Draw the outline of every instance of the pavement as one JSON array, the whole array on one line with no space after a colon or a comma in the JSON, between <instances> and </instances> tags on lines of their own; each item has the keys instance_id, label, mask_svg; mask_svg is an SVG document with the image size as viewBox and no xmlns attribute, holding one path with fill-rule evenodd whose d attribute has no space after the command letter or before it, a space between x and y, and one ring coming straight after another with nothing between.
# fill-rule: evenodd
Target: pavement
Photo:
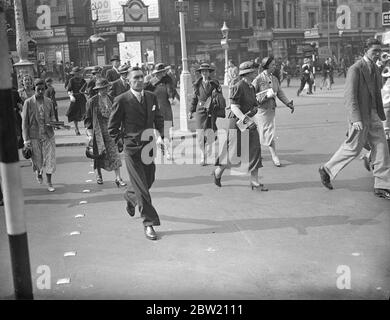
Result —
<instances>
[{"instance_id":1,"label":"pavement","mask_svg":"<svg viewBox=\"0 0 390 320\"><path fill-rule=\"evenodd\" d=\"M44 186L36 184L31 168L21 168L24 191L32 276L35 299L120 299L145 300L198 299L254 300L263 299L390 299L390 202L373 196L373 175L365 170L361 161L355 160L342 171L334 183L335 190L329 191L321 185L317 167L329 159L344 139L347 126L345 109L343 105L343 79L337 79L333 91L317 91L314 96L296 97L297 80L285 91L295 102L296 110L293 115L285 107L277 108L277 148L283 167L277 169L272 163L268 151L263 147L264 167L260 170L261 180L271 191L267 192L250 191L248 177L226 173L222 180L223 188L214 187L210 174L213 167L188 164L158 164L156 181L151 191L153 203L159 213L162 225L156 229L160 240L154 242L145 239L141 220L138 213L131 219L126 212L122 189L115 188L113 173L103 172L104 186L97 185L90 161L85 158L83 146L68 146L57 149L57 171L54 177L55 193L49 194ZM11 299L13 291L9 249L4 220L4 210L0 207L0 299ZM49 270L46 284L48 288L42 288L42 270ZM59 279L68 279L69 283L57 284ZM127 182L128 177L123 166L122 175ZM74 255L63 257L73 251ZM69 131L69 140L74 132Z\"/></svg>"}]
</instances>

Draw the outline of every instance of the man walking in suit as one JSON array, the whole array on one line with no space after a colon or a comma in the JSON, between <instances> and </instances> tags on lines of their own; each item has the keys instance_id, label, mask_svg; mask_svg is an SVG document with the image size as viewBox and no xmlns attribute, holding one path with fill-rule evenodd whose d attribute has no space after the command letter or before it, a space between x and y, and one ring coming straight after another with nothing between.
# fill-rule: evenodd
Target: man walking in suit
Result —
<instances>
[{"instance_id":1,"label":"man walking in suit","mask_svg":"<svg viewBox=\"0 0 390 320\"><path fill-rule=\"evenodd\" d=\"M340 171L355 158L359 155L366 143L370 145L372 152L373 175L375 179L374 188L374 192L376 196L390 200L390 157L385 135L381 120L386 120L381 95L381 77L375 62L379 59L381 51L381 44L379 40L375 39L368 39L366 43L365 54L363 58L358 61L348 70L345 91L345 101L349 114L349 128L348 137L338 150L328 162L319 169L321 180L324 186L329 189L334 189L330 181L335 178Z\"/></svg>"},{"instance_id":2,"label":"man walking in suit","mask_svg":"<svg viewBox=\"0 0 390 320\"><path fill-rule=\"evenodd\" d=\"M120 78L120 74L118 69L120 66L120 58L118 55L114 55L111 59L112 67L113 65L112 69L109 69L106 74L106 77L109 82L113 82L119 79Z\"/></svg>"},{"instance_id":3,"label":"man walking in suit","mask_svg":"<svg viewBox=\"0 0 390 320\"><path fill-rule=\"evenodd\" d=\"M155 128L159 136L155 144L162 145L164 130L164 120L161 114L156 96L152 93L144 90L144 74L140 68L134 67L129 71L130 90L119 96L114 100L113 111L110 117L108 127L109 134L117 141L123 140L125 151L125 160L131 183L128 188L125 194L125 199L127 203L126 209L130 216L135 216L135 207L137 204L143 220L144 228L146 238L152 240L156 240L157 236L152 226L160 226L159 216L153 206L149 191L155 179L155 172L156 168L153 161L156 148L149 133ZM153 155L150 158L150 146L152 146Z\"/></svg>"},{"instance_id":4,"label":"man walking in suit","mask_svg":"<svg viewBox=\"0 0 390 320\"><path fill-rule=\"evenodd\" d=\"M130 89L130 86L128 82L128 73L129 67L128 65L124 65L119 68L120 78L112 83L111 87L108 94L113 99Z\"/></svg>"}]
</instances>

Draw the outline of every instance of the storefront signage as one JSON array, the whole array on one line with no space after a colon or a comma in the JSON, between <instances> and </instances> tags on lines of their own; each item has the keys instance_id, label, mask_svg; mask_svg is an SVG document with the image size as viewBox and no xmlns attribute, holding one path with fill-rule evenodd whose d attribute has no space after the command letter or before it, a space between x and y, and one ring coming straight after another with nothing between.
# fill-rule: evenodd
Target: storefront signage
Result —
<instances>
[{"instance_id":1,"label":"storefront signage","mask_svg":"<svg viewBox=\"0 0 390 320\"><path fill-rule=\"evenodd\" d=\"M135 66L137 63L140 65L142 64L141 43L142 42L136 41L132 42L123 42L119 43L120 58L122 62L122 63L129 62L130 62L131 66Z\"/></svg>"},{"instance_id":2,"label":"storefront signage","mask_svg":"<svg viewBox=\"0 0 390 320\"><path fill-rule=\"evenodd\" d=\"M141 22L148 22L148 7L140 0L130 0L123 6L124 14L124 19L126 23L136 22L140 23Z\"/></svg>"},{"instance_id":3,"label":"storefront signage","mask_svg":"<svg viewBox=\"0 0 390 320\"><path fill-rule=\"evenodd\" d=\"M66 28L55 28L54 31L54 36L57 37L66 37L67 35Z\"/></svg>"},{"instance_id":4,"label":"storefront signage","mask_svg":"<svg viewBox=\"0 0 390 320\"><path fill-rule=\"evenodd\" d=\"M271 31L266 31L257 29L256 30L254 26L253 37L259 38L257 39L260 40L272 40L273 38L273 32Z\"/></svg>"},{"instance_id":5,"label":"storefront signage","mask_svg":"<svg viewBox=\"0 0 390 320\"><path fill-rule=\"evenodd\" d=\"M54 34L53 29L50 29L46 30L31 30L30 33L31 38L35 39L44 38L49 38L54 36Z\"/></svg>"},{"instance_id":6,"label":"storefront signage","mask_svg":"<svg viewBox=\"0 0 390 320\"><path fill-rule=\"evenodd\" d=\"M159 26L151 27L139 26L141 27L133 26L126 26L121 29L125 32L158 32L160 31L160 27Z\"/></svg>"},{"instance_id":7,"label":"storefront signage","mask_svg":"<svg viewBox=\"0 0 390 320\"><path fill-rule=\"evenodd\" d=\"M87 28L85 27L70 27L70 34L73 36L86 36L87 34Z\"/></svg>"},{"instance_id":8,"label":"storefront signage","mask_svg":"<svg viewBox=\"0 0 390 320\"><path fill-rule=\"evenodd\" d=\"M319 32L318 28L314 28L306 30L305 30L304 34L304 38L307 39L319 38Z\"/></svg>"},{"instance_id":9,"label":"storefront signage","mask_svg":"<svg viewBox=\"0 0 390 320\"><path fill-rule=\"evenodd\" d=\"M125 42L125 33L123 32L119 33L117 35L117 42Z\"/></svg>"},{"instance_id":10,"label":"storefront signage","mask_svg":"<svg viewBox=\"0 0 390 320\"><path fill-rule=\"evenodd\" d=\"M389 26L390 24L390 12L385 12L383 13L382 14L382 25L385 26Z\"/></svg>"}]
</instances>

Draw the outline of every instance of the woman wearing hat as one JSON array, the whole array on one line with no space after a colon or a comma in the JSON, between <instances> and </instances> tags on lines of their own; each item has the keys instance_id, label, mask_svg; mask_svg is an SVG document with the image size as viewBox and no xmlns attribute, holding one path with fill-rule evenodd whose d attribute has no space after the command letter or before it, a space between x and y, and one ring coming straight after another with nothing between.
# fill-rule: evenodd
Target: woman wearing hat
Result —
<instances>
[{"instance_id":1,"label":"woman wearing hat","mask_svg":"<svg viewBox=\"0 0 390 320\"><path fill-rule=\"evenodd\" d=\"M27 99L24 103L22 117L23 138L25 146L31 150L32 152L31 160L33 165L33 169L36 173L36 177L39 183L43 184L43 172L45 169L47 178L48 190L50 192L54 192L55 190L52 184L52 175L56 169L55 143L54 130L50 123L55 121L54 110L52 102L50 99L44 96L45 88L45 82L41 79L37 79L35 82L35 95Z\"/></svg>"},{"instance_id":2,"label":"woman wearing hat","mask_svg":"<svg viewBox=\"0 0 390 320\"><path fill-rule=\"evenodd\" d=\"M213 142L211 136L212 130L217 131L216 120L216 116L209 113L205 108L205 103L215 90L221 93L222 89L218 81L210 78L210 73L216 71L209 64L203 63L196 71L200 73L202 77L197 80L194 84L194 94L192 100L189 116L191 120L195 112L196 129L201 131L198 135L199 143L201 150L201 160L200 165L205 166L206 164L206 146L210 147Z\"/></svg>"},{"instance_id":3,"label":"woman wearing hat","mask_svg":"<svg viewBox=\"0 0 390 320\"><path fill-rule=\"evenodd\" d=\"M118 188L126 186L121 177L120 170L122 163L118 149L118 147L115 142L110 136L108 132L108 123L112 108L112 102L108 94L108 88L111 86L107 79L99 78L96 83L96 85L93 89L98 91L98 94L88 100L86 116L84 122L90 142L93 141L94 151L99 154L105 154L104 158L94 160L94 168L97 174L97 184L103 184L103 181L101 169L108 171L115 171L115 183Z\"/></svg>"},{"instance_id":4,"label":"woman wearing hat","mask_svg":"<svg viewBox=\"0 0 390 320\"><path fill-rule=\"evenodd\" d=\"M162 62L156 65L152 75L152 77L149 82L145 84L145 90L151 91L156 95L160 111L164 119L165 126L164 127L167 133L170 128L173 128L173 113L171 104L170 99L180 98L174 86L173 80L168 74L169 66L165 66ZM163 150L163 152L166 152L167 158L168 160L172 159L169 150ZM167 134L164 136L168 137L171 135Z\"/></svg>"},{"instance_id":5,"label":"woman wearing hat","mask_svg":"<svg viewBox=\"0 0 390 320\"><path fill-rule=\"evenodd\" d=\"M241 64L239 68L239 75L242 79L231 87L230 93L231 109L231 113L229 117L229 129L226 148L225 146L216 163L217 167L213 173L214 179L214 183L221 188L221 179L224 171L233 167L239 166L244 164L232 164L230 157L238 156L245 157L241 149L241 132L237 125L237 121L245 119L247 117L252 118L257 112L257 103L255 91L252 82L258 73L257 69L258 65L253 62L249 61ZM249 156L248 171L251 175L250 182L250 186L253 190L258 188L262 191L267 191L269 190L259 183L258 170L262 167L261 148L259 141L259 135L256 126L248 129L249 143ZM238 134L232 134L233 129Z\"/></svg>"},{"instance_id":6,"label":"woman wearing hat","mask_svg":"<svg viewBox=\"0 0 390 320\"><path fill-rule=\"evenodd\" d=\"M311 95L313 94L312 90L313 84L314 83L312 79L313 77L311 62L310 58L305 58L301 70L301 83L300 87L297 92L297 96L301 95L300 94L304 89L306 84L308 84L309 88L308 94Z\"/></svg>"},{"instance_id":7,"label":"woman wearing hat","mask_svg":"<svg viewBox=\"0 0 390 320\"><path fill-rule=\"evenodd\" d=\"M281 88L281 86L277 78L272 74L275 68L275 62L273 57L267 57L262 60L263 72L259 74L253 82L253 85L257 94L259 105L258 112L255 118L257 119L257 125L261 144L269 147L273 162L275 166L280 167L281 165L275 149L275 121L276 97L278 97L285 105L291 109L291 113L294 113L293 100L289 101Z\"/></svg>"},{"instance_id":8,"label":"woman wearing hat","mask_svg":"<svg viewBox=\"0 0 390 320\"><path fill-rule=\"evenodd\" d=\"M85 113L86 103L86 99L84 95L81 90L86 83L86 81L82 78L81 73L82 69L79 67L74 67L71 73L72 77L69 81L67 88L68 93L71 101L70 105L66 114L68 118L68 122L74 122L76 135L81 135L78 126L78 122L83 120Z\"/></svg>"}]
</instances>

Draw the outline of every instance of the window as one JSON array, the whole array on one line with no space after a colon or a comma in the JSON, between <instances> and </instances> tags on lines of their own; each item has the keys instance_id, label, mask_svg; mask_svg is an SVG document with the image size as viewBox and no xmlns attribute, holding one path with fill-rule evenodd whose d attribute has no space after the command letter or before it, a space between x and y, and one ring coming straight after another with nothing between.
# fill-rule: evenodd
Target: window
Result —
<instances>
[{"instance_id":1,"label":"window","mask_svg":"<svg viewBox=\"0 0 390 320\"><path fill-rule=\"evenodd\" d=\"M280 10L281 6L280 3L277 3L275 7L276 21L276 28L280 28L281 27L280 24L281 20L280 22Z\"/></svg>"},{"instance_id":2,"label":"window","mask_svg":"<svg viewBox=\"0 0 390 320\"><path fill-rule=\"evenodd\" d=\"M379 19L379 13L377 12L373 15L375 16L374 21L375 19L375 28L379 28L379 21L380 17Z\"/></svg>"},{"instance_id":3,"label":"window","mask_svg":"<svg viewBox=\"0 0 390 320\"><path fill-rule=\"evenodd\" d=\"M292 4L290 4L292 3L288 4L287 11L287 24L288 28L292 28Z\"/></svg>"},{"instance_id":4,"label":"window","mask_svg":"<svg viewBox=\"0 0 390 320\"><path fill-rule=\"evenodd\" d=\"M371 14L372 13L366 13L366 25L365 23L366 28L369 28L371 24L370 22Z\"/></svg>"},{"instance_id":5,"label":"window","mask_svg":"<svg viewBox=\"0 0 390 320\"><path fill-rule=\"evenodd\" d=\"M361 19L362 21L361 17L362 19L361 15L362 16L361 12L358 12L357 15L357 25L359 28L363 25L361 25Z\"/></svg>"},{"instance_id":6,"label":"window","mask_svg":"<svg viewBox=\"0 0 390 320\"><path fill-rule=\"evenodd\" d=\"M63 25L67 24L67 16L60 16L59 15L58 20L59 25Z\"/></svg>"},{"instance_id":7,"label":"window","mask_svg":"<svg viewBox=\"0 0 390 320\"><path fill-rule=\"evenodd\" d=\"M243 28L249 28L249 1L244 1L243 6Z\"/></svg>"},{"instance_id":8,"label":"window","mask_svg":"<svg viewBox=\"0 0 390 320\"><path fill-rule=\"evenodd\" d=\"M199 17L200 15L200 9L199 2L194 2L193 7L193 13L194 17Z\"/></svg>"},{"instance_id":9,"label":"window","mask_svg":"<svg viewBox=\"0 0 390 320\"><path fill-rule=\"evenodd\" d=\"M308 27L310 28L314 28L317 23L316 20L316 13L314 12L308 12Z\"/></svg>"},{"instance_id":10,"label":"window","mask_svg":"<svg viewBox=\"0 0 390 320\"><path fill-rule=\"evenodd\" d=\"M264 26L263 25L263 20L264 20L261 15L261 11L265 10L264 9L263 7L264 3L261 1L257 1L256 16L256 25L260 27Z\"/></svg>"},{"instance_id":11,"label":"window","mask_svg":"<svg viewBox=\"0 0 390 320\"><path fill-rule=\"evenodd\" d=\"M209 12L212 13L214 12L215 6L215 1L213 0L209 0Z\"/></svg>"}]
</instances>

